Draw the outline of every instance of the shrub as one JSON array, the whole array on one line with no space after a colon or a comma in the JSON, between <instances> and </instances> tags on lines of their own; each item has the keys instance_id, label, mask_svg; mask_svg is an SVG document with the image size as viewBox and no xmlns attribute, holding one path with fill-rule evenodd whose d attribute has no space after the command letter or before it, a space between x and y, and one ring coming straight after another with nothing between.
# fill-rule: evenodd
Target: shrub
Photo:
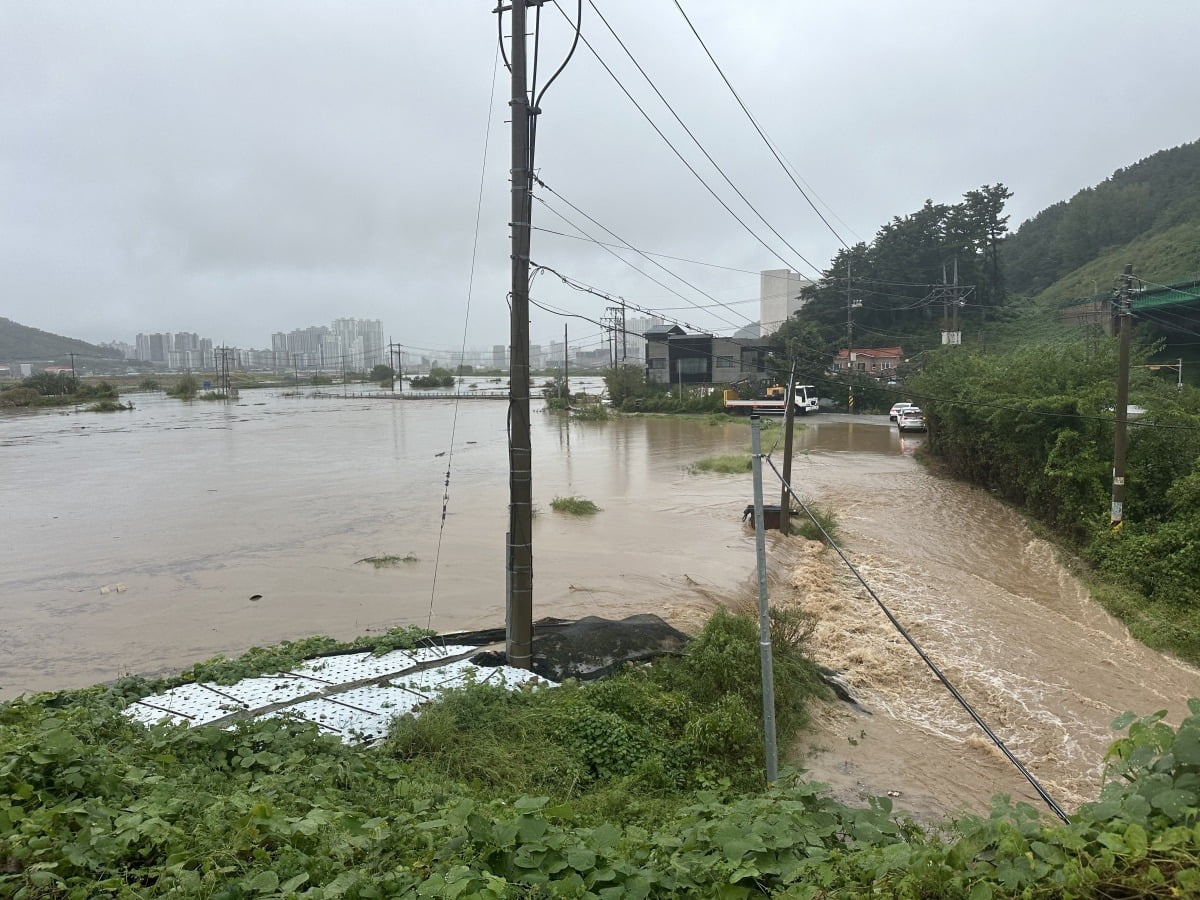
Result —
<instances>
[{"instance_id":1,"label":"shrub","mask_svg":"<svg viewBox=\"0 0 1200 900\"><path fill-rule=\"evenodd\" d=\"M572 496L570 497L555 497L551 502L551 508L556 512L578 516L591 515L601 510L593 501Z\"/></svg>"},{"instance_id":2,"label":"shrub","mask_svg":"<svg viewBox=\"0 0 1200 900\"><path fill-rule=\"evenodd\" d=\"M702 459L690 465L690 471L726 474L742 474L753 471L753 456L737 454L735 455L724 455Z\"/></svg>"}]
</instances>

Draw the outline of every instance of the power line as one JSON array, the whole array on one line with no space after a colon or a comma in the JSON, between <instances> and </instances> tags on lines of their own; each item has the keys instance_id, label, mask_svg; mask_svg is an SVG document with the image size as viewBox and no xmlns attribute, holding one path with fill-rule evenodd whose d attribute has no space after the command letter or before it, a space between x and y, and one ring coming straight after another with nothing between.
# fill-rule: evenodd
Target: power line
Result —
<instances>
[{"instance_id":1,"label":"power line","mask_svg":"<svg viewBox=\"0 0 1200 900\"><path fill-rule=\"evenodd\" d=\"M752 229L745 222L715 191L675 146L632 95L585 37L580 37L584 44L637 110L676 156L701 184L738 223L741 227L765 248L773 256L790 268L795 268L792 263L785 259ZM820 270L805 258L799 257L811 268L820 275ZM556 7L566 15L555 0Z\"/></svg>"},{"instance_id":2,"label":"power line","mask_svg":"<svg viewBox=\"0 0 1200 900\"><path fill-rule=\"evenodd\" d=\"M768 454L766 460L790 496L794 498L821 534L824 540L837 554L898 632L914 650L938 680L1029 783L1052 811L1066 824L1071 824L1068 815L992 730L974 708L962 695L904 627L821 524L818 518L798 495L777 469L773 461Z\"/></svg>"},{"instance_id":3,"label":"power line","mask_svg":"<svg viewBox=\"0 0 1200 900\"><path fill-rule=\"evenodd\" d=\"M829 231L849 251L849 246L818 209L812 200L792 175L791 171L777 152L773 143L767 136L755 118L750 112L701 37L692 22L683 9L678 0L674 0L675 5L723 81L754 128L790 180Z\"/></svg>"},{"instance_id":4,"label":"power line","mask_svg":"<svg viewBox=\"0 0 1200 900\"><path fill-rule=\"evenodd\" d=\"M774 227L767 220L732 181L691 130L683 121L653 81L638 62L604 16L596 6L594 0L589 0L589 4L640 73L674 118L709 162L725 180L738 196L755 214L764 225L795 255L816 271L820 271L810 262Z\"/></svg>"},{"instance_id":5,"label":"power line","mask_svg":"<svg viewBox=\"0 0 1200 900\"><path fill-rule=\"evenodd\" d=\"M648 261L691 288L719 305L724 306L720 301L647 256L610 230L551 189L538 179L538 184L548 190L577 212L622 243L632 251L644 256ZM596 241L608 252L623 263L690 305L696 305L692 300L635 266L615 252ZM585 231L551 206L542 197L535 197L550 211L582 234L587 235ZM713 314L716 318L732 328L738 328L736 324L720 316ZM744 319L748 324L752 321L738 310L728 310Z\"/></svg>"}]
</instances>

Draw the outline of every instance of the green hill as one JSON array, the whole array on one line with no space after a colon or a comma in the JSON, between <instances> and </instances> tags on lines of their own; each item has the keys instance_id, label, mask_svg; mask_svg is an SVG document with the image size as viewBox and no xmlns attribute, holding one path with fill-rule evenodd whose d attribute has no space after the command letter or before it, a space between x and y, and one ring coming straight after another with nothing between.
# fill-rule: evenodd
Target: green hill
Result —
<instances>
[{"instance_id":1,"label":"green hill","mask_svg":"<svg viewBox=\"0 0 1200 900\"><path fill-rule=\"evenodd\" d=\"M122 359L121 351L95 345L81 340L65 337L20 324L0 316L0 362L68 362L72 353L87 360Z\"/></svg>"},{"instance_id":2,"label":"green hill","mask_svg":"<svg viewBox=\"0 0 1200 900\"><path fill-rule=\"evenodd\" d=\"M1036 297L1042 305L1111 291L1115 276L1130 262L1141 277L1163 285L1196 275L1200 268L1200 140L1157 153L1115 173L1099 185L1082 189L1073 197L1043 210L1005 239L1000 249L1008 288L1015 293Z\"/></svg>"}]
</instances>

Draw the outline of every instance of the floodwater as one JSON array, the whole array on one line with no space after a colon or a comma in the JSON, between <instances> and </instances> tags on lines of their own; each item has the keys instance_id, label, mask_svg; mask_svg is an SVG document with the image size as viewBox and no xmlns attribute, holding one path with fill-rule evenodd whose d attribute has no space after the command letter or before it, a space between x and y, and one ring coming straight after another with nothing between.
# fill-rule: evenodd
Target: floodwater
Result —
<instances>
[{"instance_id":1,"label":"floodwater","mask_svg":"<svg viewBox=\"0 0 1200 900\"><path fill-rule=\"evenodd\" d=\"M0 416L0 479L6 539L0 543L0 700L37 690L84 686L128 673L160 674L213 655L320 633L343 639L408 623L446 631L503 624L507 489L505 402L294 397L258 390L229 405L133 395L136 411L103 415L61 411ZM1186 697L1200 694L1200 672L1138 645L1093 603L1048 545L987 493L932 475L912 457L924 436L900 436L884 417L817 415L801 421L792 478L802 496L836 512L848 557L947 676L1054 797L1068 810L1096 794L1111 720L1123 710L1185 712ZM622 615L653 611L686 630L696 629L716 603L754 603L754 536L740 516L751 497L750 477L692 474L689 465L706 456L749 451L748 424L643 417L588 424L534 412L534 616ZM966 808L983 812L995 792L1040 804L1034 792L941 687L831 550L771 532L772 601L803 606L819 618L812 653L844 676L865 712L834 702L818 710L816 728L786 754L847 800L893 791L896 805L928 819ZM591 499L603 510L589 519L555 514L549 501L569 494ZM379 570L362 559L386 554L412 560ZM764 447L780 460L776 428L764 432ZM779 500L768 468L768 503Z\"/></svg>"},{"instance_id":2,"label":"floodwater","mask_svg":"<svg viewBox=\"0 0 1200 900\"><path fill-rule=\"evenodd\" d=\"M0 699L36 690L84 686L126 674L172 671L219 653L233 655L257 645L321 633L344 639L398 625L421 625L444 631L503 625L508 488L505 401L293 397L247 390L236 405L135 394L133 412L103 414L50 412L0 417L0 469L6 538L0 544L0 618L5 652L0 658ZM754 572L754 539L739 517L752 496L749 479L688 474L689 464L705 456L749 448L749 430L744 421L716 426L693 420L645 419L568 424L553 414L533 414L535 616L623 615L651 610L701 622L696 599L733 591ZM549 505L555 496L590 498L604 511L587 519L556 514ZM412 559L384 569L361 560L382 555Z\"/></svg>"}]
</instances>

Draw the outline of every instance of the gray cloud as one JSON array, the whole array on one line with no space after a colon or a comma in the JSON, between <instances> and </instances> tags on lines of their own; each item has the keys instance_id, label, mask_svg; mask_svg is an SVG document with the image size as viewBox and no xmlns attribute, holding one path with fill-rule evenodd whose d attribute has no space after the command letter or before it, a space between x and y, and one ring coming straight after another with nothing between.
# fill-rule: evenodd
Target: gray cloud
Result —
<instances>
[{"instance_id":1,"label":"gray cloud","mask_svg":"<svg viewBox=\"0 0 1200 900\"><path fill-rule=\"evenodd\" d=\"M507 74L497 67L493 4L181 2L5 4L0 12L0 270L6 316L35 326L92 340L130 339L136 330L192 330L242 346L263 346L271 333L348 316L380 317L394 338L412 346L457 347L471 291L470 345L506 340L508 279ZM740 94L783 153L826 204L822 211L847 240L870 239L879 225L932 199L949 203L986 181L1009 184L1013 225L1153 151L1194 139L1198 87L1186 45L1200 29L1200 7L1161 0L1138 9L1110 0L1008 3L758 2L735 5L689 0L684 6ZM659 138L583 46L543 101L537 163L541 177L564 197L638 247L749 272L662 261L705 293L726 302L757 296L757 270L783 264L726 214ZM651 77L736 185L804 257L822 268L838 244L775 165L670 2L610 0L599 7ZM538 232L533 259L643 306L684 306L684 301L590 243ZM746 209L682 133L585 2L584 33L653 119L730 205L791 265L811 272ZM542 80L564 51L569 36L561 15L549 4L543 9ZM534 296L597 317L606 303L544 277ZM688 309L679 318L722 331L742 316ZM537 312L532 339L544 342L561 335L561 319ZM636 264L702 306L712 301L641 261ZM535 203L535 225L572 233L548 208ZM546 201L600 238L603 234L549 194ZM598 330L575 320L572 335Z\"/></svg>"}]
</instances>

